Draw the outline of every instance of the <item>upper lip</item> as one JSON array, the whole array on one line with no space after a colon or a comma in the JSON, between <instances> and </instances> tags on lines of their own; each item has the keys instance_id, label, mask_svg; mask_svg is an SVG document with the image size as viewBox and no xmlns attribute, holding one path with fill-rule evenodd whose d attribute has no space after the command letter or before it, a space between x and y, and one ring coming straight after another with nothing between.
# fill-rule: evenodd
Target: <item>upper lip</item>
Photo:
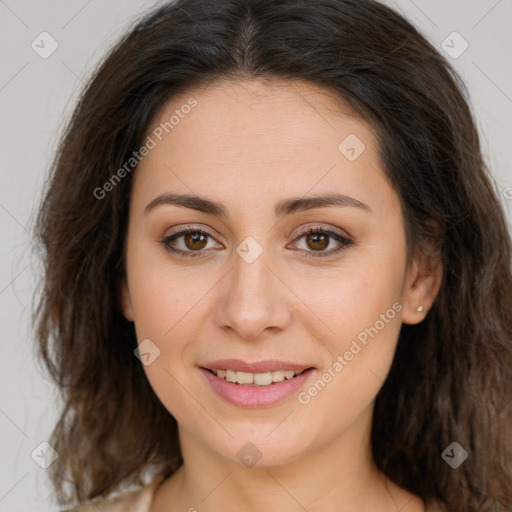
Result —
<instances>
[{"instance_id":1,"label":"upper lip","mask_svg":"<svg viewBox=\"0 0 512 512\"><path fill-rule=\"evenodd\" d=\"M267 360L251 363L237 359L222 359L200 365L202 368L213 370L227 370L225 369L250 373L264 373L274 371L292 371L299 372L313 367L310 365L300 364L277 360Z\"/></svg>"}]
</instances>

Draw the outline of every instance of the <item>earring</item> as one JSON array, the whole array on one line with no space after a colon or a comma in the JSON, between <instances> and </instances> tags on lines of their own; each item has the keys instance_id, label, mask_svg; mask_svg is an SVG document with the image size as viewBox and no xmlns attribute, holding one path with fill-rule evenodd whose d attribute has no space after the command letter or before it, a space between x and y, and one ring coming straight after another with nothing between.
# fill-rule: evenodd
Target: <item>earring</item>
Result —
<instances>
[{"instance_id":1,"label":"earring","mask_svg":"<svg viewBox=\"0 0 512 512\"><path fill-rule=\"evenodd\" d=\"M421 313L421 312L425 311L424 310L423 306L418 306L417 308L417 312Z\"/></svg>"}]
</instances>

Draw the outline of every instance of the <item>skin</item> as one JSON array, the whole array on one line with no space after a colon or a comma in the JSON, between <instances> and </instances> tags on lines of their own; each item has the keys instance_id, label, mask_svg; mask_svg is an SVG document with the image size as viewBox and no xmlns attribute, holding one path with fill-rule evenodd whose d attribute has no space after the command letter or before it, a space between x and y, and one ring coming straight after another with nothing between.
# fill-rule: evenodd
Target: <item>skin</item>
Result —
<instances>
[{"instance_id":1,"label":"skin","mask_svg":"<svg viewBox=\"0 0 512 512\"><path fill-rule=\"evenodd\" d=\"M168 411L177 419L184 461L182 468L157 488L150 512L197 510L206 511L324 511L422 512L423 501L386 480L373 464L369 444L374 400L391 366L402 322L410 324L422 322L439 289L442 271L419 252L408 262L404 221L398 195L386 179L378 155L378 141L369 124L350 114L347 106L329 92L305 82L223 81L176 97L161 110L151 129L164 122L192 96L199 102L141 162L134 177L126 252L126 280L121 291L124 316L135 323L138 342L148 338L160 349L160 355L144 369L154 391ZM374 323L397 302L402 310L305 406L294 395L278 405L250 410L224 402L212 389L197 366L223 357L250 361L277 359L315 366L315 372L302 389L307 389L347 350L360 332ZM335 191L367 204L369 210L348 206L324 207L276 218L273 207L281 200L327 193ZM144 212L145 207L157 196L167 192L196 194L225 204L227 219L167 203ZM174 228L192 226L212 233L201 246L182 237L174 241L174 247L191 252L203 249L204 255L191 260L168 253L160 241ZM353 242L342 251L323 258L314 255L336 250L341 245L333 238L319 250L310 236L296 237L299 229L310 226L350 235ZM249 265L235 250L250 235L263 247L263 253ZM337 147L351 133L365 143L365 150L352 162ZM250 468L241 463L236 453L249 441L262 453L259 462Z\"/></svg>"}]
</instances>

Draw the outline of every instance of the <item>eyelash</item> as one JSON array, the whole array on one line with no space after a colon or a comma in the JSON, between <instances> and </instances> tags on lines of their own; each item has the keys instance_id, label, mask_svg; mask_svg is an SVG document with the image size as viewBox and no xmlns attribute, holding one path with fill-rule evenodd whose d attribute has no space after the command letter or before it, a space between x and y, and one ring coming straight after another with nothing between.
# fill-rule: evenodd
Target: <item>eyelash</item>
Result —
<instances>
[{"instance_id":1,"label":"eyelash","mask_svg":"<svg viewBox=\"0 0 512 512\"><path fill-rule=\"evenodd\" d=\"M340 243L342 245L338 249L327 251L328 252L305 251L304 257L311 258L319 258L331 256L341 252L354 243L351 239L336 232L318 227L310 227L298 233L294 241L310 234L317 234L326 235ZM184 251L174 248L169 244L176 239L189 233L197 233L206 235L212 238L215 238L208 232L200 229L189 227L166 237L160 241L166 251L180 256L186 258L195 258L203 256L208 250L195 251Z\"/></svg>"}]
</instances>

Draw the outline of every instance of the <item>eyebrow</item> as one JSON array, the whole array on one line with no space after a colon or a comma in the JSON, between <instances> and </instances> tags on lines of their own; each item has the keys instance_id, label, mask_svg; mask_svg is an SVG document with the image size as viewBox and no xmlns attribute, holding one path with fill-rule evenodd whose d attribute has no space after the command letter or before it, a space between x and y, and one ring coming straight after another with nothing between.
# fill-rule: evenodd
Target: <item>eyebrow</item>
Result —
<instances>
[{"instance_id":1,"label":"eyebrow","mask_svg":"<svg viewBox=\"0 0 512 512\"><path fill-rule=\"evenodd\" d=\"M354 207L368 212L372 211L368 205L360 201L342 194L336 193L328 193L328 194L299 198L293 198L281 201L277 203L274 210L277 217L281 217L295 213L323 207ZM191 209L216 216L226 219L228 218L228 210L222 203L203 197L191 194L185 194L163 193L154 198L144 209L145 214L162 205L172 205Z\"/></svg>"}]
</instances>

